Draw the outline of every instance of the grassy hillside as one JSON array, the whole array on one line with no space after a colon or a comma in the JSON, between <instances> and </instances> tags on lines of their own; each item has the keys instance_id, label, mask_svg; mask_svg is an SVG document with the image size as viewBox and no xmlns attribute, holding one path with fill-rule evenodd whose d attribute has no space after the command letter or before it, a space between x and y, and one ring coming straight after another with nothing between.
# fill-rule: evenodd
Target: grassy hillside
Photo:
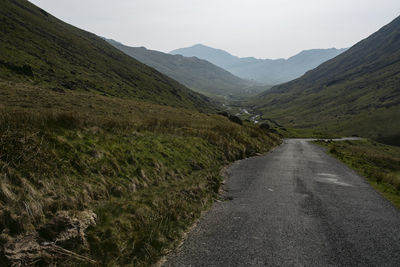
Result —
<instances>
[{"instance_id":1,"label":"grassy hillside","mask_svg":"<svg viewBox=\"0 0 400 267\"><path fill-rule=\"evenodd\" d=\"M206 98L195 93L170 78L122 53L94 35L67 25L26 1L0 0L0 252L0 266L119 266L123 265L147 266L155 262L179 241L183 233L217 197L222 178L221 169L229 162L269 150L280 142L278 135L250 124L240 125L223 116L201 113L196 110L213 110Z\"/></svg>"},{"instance_id":2,"label":"grassy hillside","mask_svg":"<svg viewBox=\"0 0 400 267\"><path fill-rule=\"evenodd\" d=\"M339 56L325 63L296 80L276 87L262 94L253 101L254 106L266 116L290 127L299 127L316 128L325 131L348 135L356 134L362 136L370 137L383 142L400 145L400 124L398 120L400 116L400 49L400 17L366 39L360 42Z\"/></svg>"},{"instance_id":3,"label":"grassy hillside","mask_svg":"<svg viewBox=\"0 0 400 267\"><path fill-rule=\"evenodd\" d=\"M128 55L156 69L162 73L176 80L190 88L196 91L210 95L219 95L223 96L240 94L241 95L246 93L246 87L248 87L254 83L238 78L227 71L208 62L194 57L185 57L178 55L172 55L152 50L149 50L143 47L130 47L114 41L112 40L106 40L112 45Z\"/></svg>"},{"instance_id":4,"label":"grassy hillside","mask_svg":"<svg viewBox=\"0 0 400 267\"><path fill-rule=\"evenodd\" d=\"M24 81L43 87L59 90L75 90L91 92L105 95L135 98L155 103L189 108L206 110L210 108L207 98L195 93L168 77L126 55L113 47L97 36L71 26L59 20L25 0L0 0L0 78L5 80Z\"/></svg>"},{"instance_id":5,"label":"grassy hillside","mask_svg":"<svg viewBox=\"0 0 400 267\"><path fill-rule=\"evenodd\" d=\"M398 147L390 146L368 140L362 140L360 141L328 142L317 142L321 145L328 147L328 152L344 162L349 166L358 171L362 176L366 177L373 187L379 191L396 206L400 208L400 148Z\"/></svg>"},{"instance_id":6,"label":"grassy hillside","mask_svg":"<svg viewBox=\"0 0 400 267\"><path fill-rule=\"evenodd\" d=\"M145 266L155 261L176 243L182 234L215 199L222 179L220 171L223 166L232 161L266 151L279 143L279 138L275 135L250 124L240 125L229 121L226 117L199 113L185 109L180 109L132 100L74 91L59 92L30 85L11 82L0 82L0 164L1 168L0 191L0 262L31 264L35 262L47 265L51 263L68 262L73 265L83 263ZM80 224L82 230L74 234L75 224Z\"/></svg>"}]
</instances>

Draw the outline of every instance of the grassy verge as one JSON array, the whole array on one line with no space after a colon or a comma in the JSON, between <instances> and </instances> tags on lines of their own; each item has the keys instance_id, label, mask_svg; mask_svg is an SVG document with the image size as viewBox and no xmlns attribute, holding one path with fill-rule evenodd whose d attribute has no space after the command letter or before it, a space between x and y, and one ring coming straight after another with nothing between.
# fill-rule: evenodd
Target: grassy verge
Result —
<instances>
[{"instance_id":1,"label":"grassy verge","mask_svg":"<svg viewBox=\"0 0 400 267\"><path fill-rule=\"evenodd\" d=\"M397 207L400 208L400 147L386 145L370 140L361 140L359 141L354 141L332 142L328 143L324 142L316 142L319 144L328 147L329 153L335 156L346 164L359 172L362 176L366 177L372 186L380 192Z\"/></svg>"},{"instance_id":2,"label":"grassy verge","mask_svg":"<svg viewBox=\"0 0 400 267\"><path fill-rule=\"evenodd\" d=\"M0 245L4 246L43 227L62 211L72 216L82 211L92 210L97 216L97 222L85 230L85 242L75 242L66 249L104 265L125 265L146 266L153 263L175 245L183 233L216 198L221 180L220 169L229 162L269 150L280 142L278 136L250 124L240 126L219 115L205 114L132 100L100 96L69 91L59 92L22 84L2 83L0 87L0 233ZM39 258L38 262L43 264L58 263L56 258ZM67 264L76 265L75 259L66 258Z\"/></svg>"},{"instance_id":3,"label":"grassy verge","mask_svg":"<svg viewBox=\"0 0 400 267\"><path fill-rule=\"evenodd\" d=\"M278 133L280 133L283 137L288 138L335 138L339 138L340 136L333 134L321 132L317 130L308 128L277 128Z\"/></svg>"}]
</instances>

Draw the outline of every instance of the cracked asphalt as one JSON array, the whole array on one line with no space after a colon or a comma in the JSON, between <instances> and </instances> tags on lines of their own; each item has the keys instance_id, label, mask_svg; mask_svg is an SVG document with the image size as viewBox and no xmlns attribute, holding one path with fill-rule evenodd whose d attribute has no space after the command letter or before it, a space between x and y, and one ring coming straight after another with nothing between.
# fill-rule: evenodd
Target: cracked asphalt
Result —
<instances>
[{"instance_id":1,"label":"cracked asphalt","mask_svg":"<svg viewBox=\"0 0 400 267\"><path fill-rule=\"evenodd\" d=\"M303 139L288 139L272 152L265 155L236 162L228 169L228 178L224 187L225 196L233 200L216 203L211 210L204 214L198 223L192 230L181 247L168 256L163 266L400 266L400 212L371 187L366 180L331 156L325 153L324 149Z\"/></svg>"}]
</instances>

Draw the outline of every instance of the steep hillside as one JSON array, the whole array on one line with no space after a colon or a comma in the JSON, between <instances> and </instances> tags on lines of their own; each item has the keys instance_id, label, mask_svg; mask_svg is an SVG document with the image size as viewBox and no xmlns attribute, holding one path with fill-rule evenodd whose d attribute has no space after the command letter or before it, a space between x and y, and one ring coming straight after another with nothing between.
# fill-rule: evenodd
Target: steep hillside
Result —
<instances>
[{"instance_id":1,"label":"steep hillside","mask_svg":"<svg viewBox=\"0 0 400 267\"><path fill-rule=\"evenodd\" d=\"M185 231L218 196L218 191L223 179L220 172L223 166L235 160L267 151L280 142L278 136L249 123L241 125L232 122L223 116L200 113L193 110L174 108L131 99L105 96L70 90L63 92L52 91L25 84L0 81L0 266L13 266L71 266L149 266L177 244Z\"/></svg>"},{"instance_id":2,"label":"steep hillside","mask_svg":"<svg viewBox=\"0 0 400 267\"><path fill-rule=\"evenodd\" d=\"M243 94L250 83L233 75L227 71L208 62L194 57L186 57L179 55L172 55L152 50L149 50L143 47L132 47L126 46L118 42L111 40L106 40L112 45L128 55L156 69L162 73L176 80L192 89L206 94L226 96L232 94Z\"/></svg>"},{"instance_id":3,"label":"steep hillside","mask_svg":"<svg viewBox=\"0 0 400 267\"><path fill-rule=\"evenodd\" d=\"M296 80L276 87L260 96L255 100L257 108L267 117L274 118L289 126L302 127L314 127L345 134L356 134L374 138L385 142L400 144L400 43L400 16L389 24L337 57L325 63Z\"/></svg>"},{"instance_id":4,"label":"steep hillside","mask_svg":"<svg viewBox=\"0 0 400 267\"><path fill-rule=\"evenodd\" d=\"M267 151L280 142L279 136L268 130L249 123L219 115L199 112L195 109L210 109L206 99L155 70L129 57L94 35L67 25L24 0L0 0L0 248L0 266L152 266L168 251L177 246L184 233L216 199L223 179L221 169L230 162Z\"/></svg>"},{"instance_id":5,"label":"steep hillside","mask_svg":"<svg viewBox=\"0 0 400 267\"><path fill-rule=\"evenodd\" d=\"M206 98L191 91L170 78L126 55L113 47L97 36L69 25L59 20L25 0L0 0L0 79L24 81L56 90L61 90L65 89L95 92L106 95L136 98L161 104L171 105L179 107L207 109L209 105Z\"/></svg>"},{"instance_id":6,"label":"steep hillside","mask_svg":"<svg viewBox=\"0 0 400 267\"><path fill-rule=\"evenodd\" d=\"M191 47L179 49L171 51L171 54L179 54L185 56L194 56L208 61L227 70L237 76L242 78L251 80L270 85L283 83L299 77L308 71L316 67L322 63L344 52L347 49L337 49L333 48L329 49L317 49L307 50L287 59L278 59L274 60L268 59L257 59L252 57L244 58L240 58L232 55L222 50L209 47L200 44Z\"/></svg>"}]
</instances>

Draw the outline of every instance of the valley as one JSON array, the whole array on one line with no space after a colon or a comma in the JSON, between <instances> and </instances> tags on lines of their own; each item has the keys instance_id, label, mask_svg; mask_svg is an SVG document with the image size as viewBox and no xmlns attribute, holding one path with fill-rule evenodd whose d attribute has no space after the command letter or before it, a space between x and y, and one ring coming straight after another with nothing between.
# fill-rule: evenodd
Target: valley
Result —
<instances>
[{"instance_id":1,"label":"valley","mask_svg":"<svg viewBox=\"0 0 400 267\"><path fill-rule=\"evenodd\" d=\"M380 265L395 266L398 261L398 235L400 192L400 122L400 16L351 48L308 49L286 59L258 59L254 57L237 57L223 50L201 45L173 50L169 53L126 44L79 28L58 18L28 0L0 0L0 266L94 266L269 265ZM344 136L354 137L341 140L331 140Z\"/></svg>"},{"instance_id":2,"label":"valley","mask_svg":"<svg viewBox=\"0 0 400 267\"><path fill-rule=\"evenodd\" d=\"M212 64L207 61L191 57L190 58L177 55L172 55L147 49L142 47L138 48L126 46L113 40L106 40L112 45L128 55L156 69L162 73L175 79L193 90L213 98L223 98L232 95L244 95L255 92L249 92L248 90L256 84L248 80L241 79L233 75L229 72ZM260 93L262 90L256 90L255 93Z\"/></svg>"},{"instance_id":3,"label":"valley","mask_svg":"<svg viewBox=\"0 0 400 267\"><path fill-rule=\"evenodd\" d=\"M310 71L300 78L278 86L261 94L248 102L249 105L288 127L313 128L328 132L334 132L344 135L357 135L372 138L379 141L394 145L399 145L400 124L398 120L400 116L399 66L400 62L399 52L400 18L398 17L375 33L355 45L337 57L322 64L318 67Z\"/></svg>"},{"instance_id":4,"label":"valley","mask_svg":"<svg viewBox=\"0 0 400 267\"><path fill-rule=\"evenodd\" d=\"M233 55L223 50L210 47L200 44L190 47L178 49L169 52L174 55L181 55L189 57L195 57L206 60L226 70L239 77L263 84L270 85L275 85L287 82L297 78L324 62L337 56L347 50L346 48L340 49L333 48L327 49L313 49L301 52L287 59L259 59L252 57L241 58Z\"/></svg>"}]
</instances>

